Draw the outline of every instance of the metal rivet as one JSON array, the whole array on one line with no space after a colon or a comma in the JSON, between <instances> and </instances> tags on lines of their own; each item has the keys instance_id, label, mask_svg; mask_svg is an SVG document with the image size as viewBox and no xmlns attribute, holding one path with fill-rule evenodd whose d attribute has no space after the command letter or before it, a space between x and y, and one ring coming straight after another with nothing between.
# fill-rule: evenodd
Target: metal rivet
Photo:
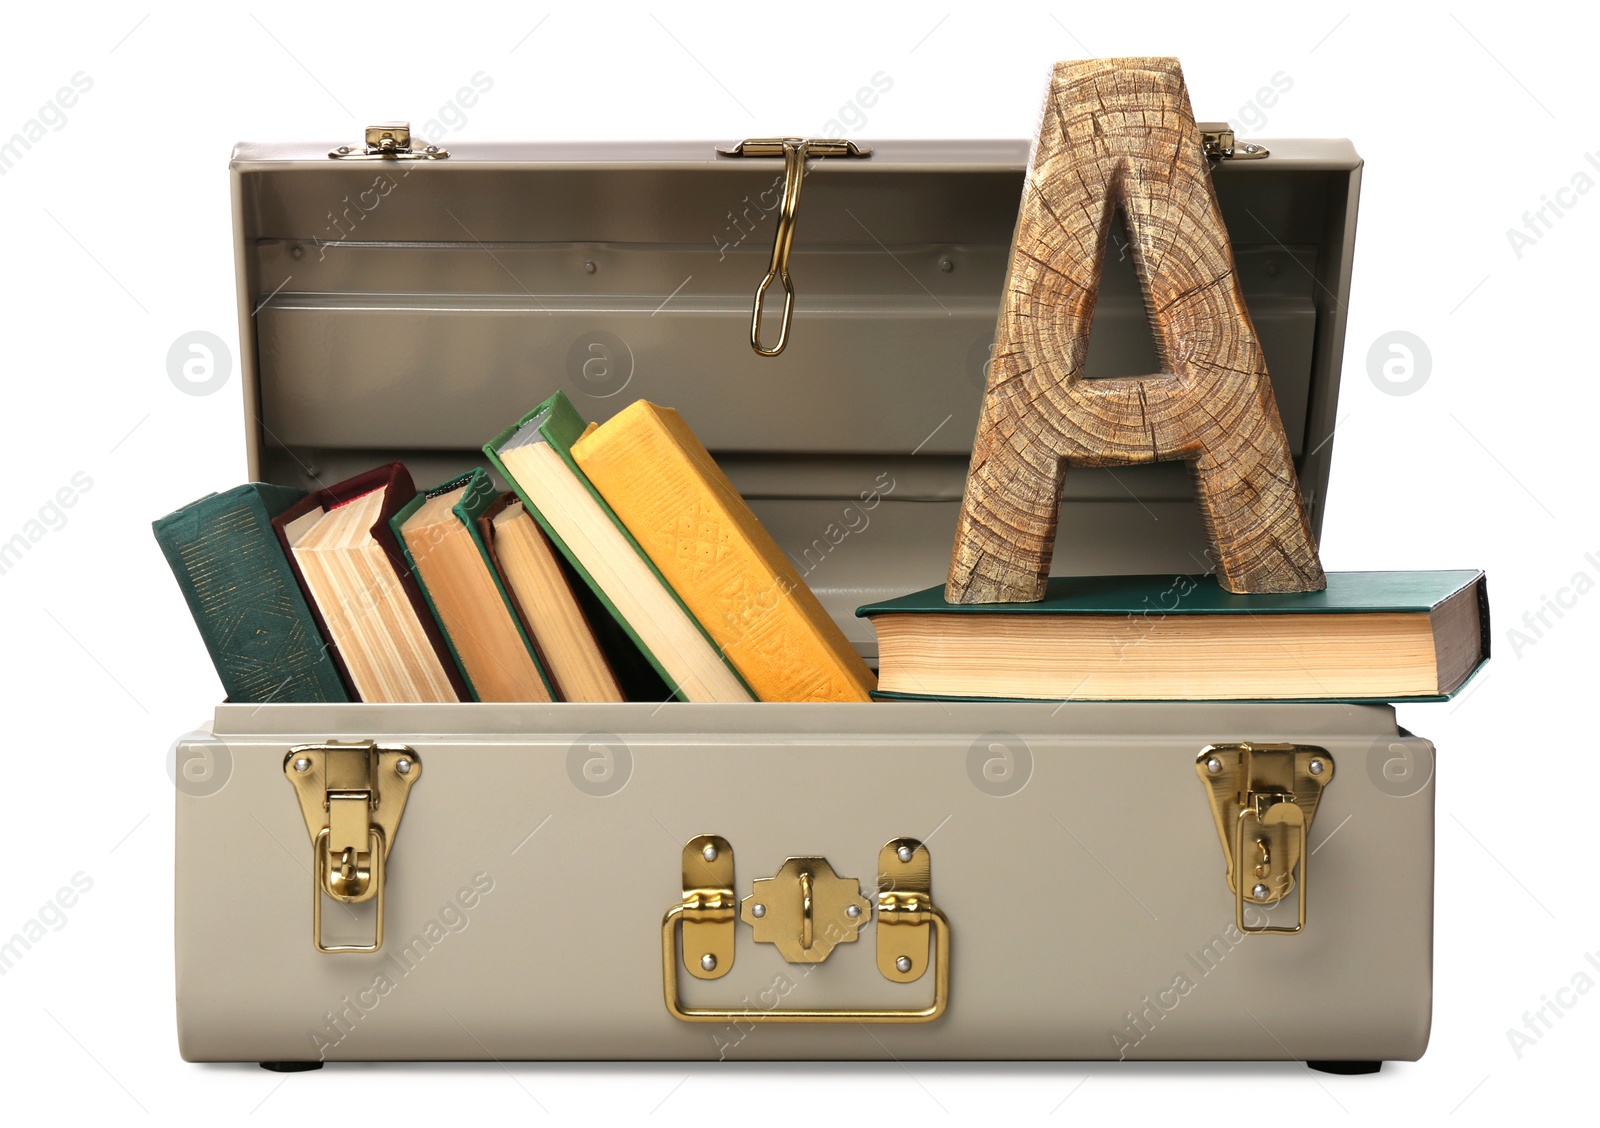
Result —
<instances>
[{"instance_id":1,"label":"metal rivet","mask_svg":"<svg viewBox=\"0 0 1600 1128\"><path fill-rule=\"evenodd\" d=\"M341 154L348 154L351 150L349 146L345 145L341 145L335 150Z\"/></svg>"},{"instance_id":2,"label":"metal rivet","mask_svg":"<svg viewBox=\"0 0 1600 1128\"><path fill-rule=\"evenodd\" d=\"M439 152L439 147L436 145L428 145L424 151L431 154Z\"/></svg>"},{"instance_id":3,"label":"metal rivet","mask_svg":"<svg viewBox=\"0 0 1600 1128\"><path fill-rule=\"evenodd\" d=\"M1325 769L1325 765L1323 761L1319 759L1313 759L1308 766L1311 774L1317 776L1322 775Z\"/></svg>"},{"instance_id":4,"label":"metal rivet","mask_svg":"<svg viewBox=\"0 0 1600 1128\"><path fill-rule=\"evenodd\" d=\"M299 260L303 258L305 254L305 250L302 245L296 244L291 247L289 251L290 256L295 260Z\"/></svg>"},{"instance_id":5,"label":"metal rivet","mask_svg":"<svg viewBox=\"0 0 1600 1128\"><path fill-rule=\"evenodd\" d=\"M752 905L752 915L757 918L763 918L766 914L767 910L765 905L761 903L756 903Z\"/></svg>"},{"instance_id":6,"label":"metal rivet","mask_svg":"<svg viewBox=\"0 0 1600 1128\"><path fill-rule=\"evenodd\" d=\"M914 855L913 847L902 845L897 849L897 857L903 863L909 863Z\"/></svg>"},{"instance_id":7,"label":"metal rivet","mask_svg":"<svg viewBox=\"0 0 1600 1128\"><path fill-rule=\"evenodd\" d=\"M596 273L598 268L596 263L592 260L586 260L583 265L584 272L592 275Z\"/></svg>"},{"instance_id":8,"label":"metal rivet","mask_svg":"<svg viewBox=\"0 0 1600 1128\"><path fill-rule=\"evenodd\" d=\"M954 268L954 263L949 257L944 257L939 260L939 268L941 272L951 272Z\"/></svg>"},{"instance_id":9,"label":"metal rivet","mask_svg":"<svg viewBox=\"0 0 1600 1128\"><path fill-rule=\"evenodd\" d=\"M709 972L715 969L717 962L715 955L709 953L702 956L700 963L703 970Z\"/></svg>"},{"instance_id":10,"label":"metal rivet","mask_svg":"<svg viewBox=\"0 0 1600 1128\"><path fill-rule=\"evenodd\" d=\"M396 761L395 767L397 772L402 775L406 775L410 773L413 765L411 760L403 757Z\"/></svg>"},{"instance_id":11,"label":"metal rivet","mask_svg":"<svg viewBox=\"0 0 1600 1128\"><path fill-rule=\"evenodd\" d=\"M1206 760L1205 765L1208 772L1212 774L1218 774L1222 769L1222 763L1217 757L1211 757Z\"/></svg>"},{"instance_id":12,"label":"metal rivet","mask_svg":"<svg viewBox=\"0 0 1600 1128\"><path fill-rule=\"evenodd\" d=\"M717 847L713 844L708 844L703 848L702 855L706 862L712 862L716 860L718 856L718 852Z\"/></svg>"},{"instance_id":13,"label":"metal rivet","mask_svg":"<svg viewBox=\"0 0 1600 1128\"><path fill-rule=\"evenodd\" d=\"M906 973L910 971L913 965L911 959L906 956L901 956L896 959L895 964L898 971L902 973Z\"/></svg>"},{"instance_id":14,"label":"metal rivet","mask_svg":"<svg viewBox=\"0 0 1600 1128\"><path fill-rule=\"evenodd\" d=\"M861 913L860 905L851 904L845 909L847 917L853 919L858 918Z\"/></svg>"},{"instance_id":15,"label":"metal rivet","mask_svg":"<svg viewBox=\"0 0 1600 1128\"><path fill-rule=\"evenodd\" d=\"M303 756L298 758L293 762L293 766L296 771L303 773L310 769L311 763L309 758Z\"/></svg>"},{"instance_id":16,"label":"metal rivet","mask_svg":"<svg viewBox=\"0 0 1600 1128\"><path fill-rule=\"evenodd\" d=\"M1252 889L1252 895L1255 899L1264 901L1268 898L1270 891L1266 885L1258 882Z\"/></svg>"}]
</instances>

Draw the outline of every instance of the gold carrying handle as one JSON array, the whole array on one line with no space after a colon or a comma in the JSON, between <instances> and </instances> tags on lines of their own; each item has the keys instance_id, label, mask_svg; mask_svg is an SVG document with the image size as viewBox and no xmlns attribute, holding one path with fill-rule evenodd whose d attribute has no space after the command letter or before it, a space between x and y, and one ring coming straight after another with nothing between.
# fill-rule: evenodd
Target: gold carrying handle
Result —
<instances>
[{"instance_id":1,"label":"gold carrying handle","mask_svg":"<svg viewBox=\"0 0 1600 1128\"><path fill-rule=\"evenodd\" d=\"M737 1009L684 1007L679 998L677 971L679 961L678 924L687 907L680 902L666 912L662 926L664 993L667 1010L676 1019L687 1022L769 1021L800 1023L859 1022L864 1023L920 1023L934 1021L944 1013L948 1002L950 943L949 925L943 913L931 904L925 907L933 926L934 998L925 1008L898 1010L836 1009Z\"/></svg>"}]
</instances>

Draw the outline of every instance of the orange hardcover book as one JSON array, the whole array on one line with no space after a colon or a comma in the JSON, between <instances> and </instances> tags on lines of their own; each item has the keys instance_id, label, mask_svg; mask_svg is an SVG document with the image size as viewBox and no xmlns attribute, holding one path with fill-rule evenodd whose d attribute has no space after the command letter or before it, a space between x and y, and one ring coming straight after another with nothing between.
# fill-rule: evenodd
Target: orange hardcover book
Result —
<instances>
[{"instance_id":1,"label":"orange hardcover book","mask_svg":"<svg viewBox=\"0 0 1600 1128\"><path fill-rule=\"evenodd\" d=\"M715 461L676 411L639 400L572 444L575 461L708 634L762 701L867 701L875 683L873 675Z\"/></svg>"}]
</instances>

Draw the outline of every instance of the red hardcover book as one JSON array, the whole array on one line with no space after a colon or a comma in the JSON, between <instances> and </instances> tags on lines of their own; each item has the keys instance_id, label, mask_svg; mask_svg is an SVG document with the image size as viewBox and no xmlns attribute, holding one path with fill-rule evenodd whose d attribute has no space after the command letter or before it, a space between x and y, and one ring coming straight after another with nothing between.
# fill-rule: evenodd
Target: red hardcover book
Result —
<instances>
[{"instance_id":1,"label":"red hardcover book","mask_svg":"<svg viewBox=\"0 0 1600 1128\"><path fill-rule=\"evenodd\" d=\"M472 696L389 522L418 493L404 464L393 462L312 493L273 520L273 528L343 678L362 701L471 701ZM327 535L354 519L360 522L333 538ZM318 565L308 568L311 553L317 553ZM396 657L402 654L414 655L409 663ZM335 556L330 568L320 563Z\"/></svg>"}]
</instances>

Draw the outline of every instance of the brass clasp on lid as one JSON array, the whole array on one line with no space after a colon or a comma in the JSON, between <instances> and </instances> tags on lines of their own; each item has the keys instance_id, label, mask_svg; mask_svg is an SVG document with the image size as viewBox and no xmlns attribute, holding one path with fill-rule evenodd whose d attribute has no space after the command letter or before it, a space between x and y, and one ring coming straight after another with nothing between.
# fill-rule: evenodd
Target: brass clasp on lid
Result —
<instances>
[{"instance_id":1,"label":"brass clasp on lid","mask_svg":"<svg viewBox=\"0 0 1600 1128\"><path fill-rule=\"evenodd\" d=\"M789 275L789 258L793 243L798 201L805 174L805 162L810 157L824 158L837 157L866 158L872 150L845 139L776 138L772 139L747 139L734 146L716 150L720 155L732 157L783 157L785 162L784 189L769 269L757 289L754 298L750 338L752 348L758 355L770 357L780 354L787 344L792 316L795 291ZM778 339L770 348L762 344L763 301L774 280L779 282L784 292L784 306Z\"/></svg>"}]
</instances>

